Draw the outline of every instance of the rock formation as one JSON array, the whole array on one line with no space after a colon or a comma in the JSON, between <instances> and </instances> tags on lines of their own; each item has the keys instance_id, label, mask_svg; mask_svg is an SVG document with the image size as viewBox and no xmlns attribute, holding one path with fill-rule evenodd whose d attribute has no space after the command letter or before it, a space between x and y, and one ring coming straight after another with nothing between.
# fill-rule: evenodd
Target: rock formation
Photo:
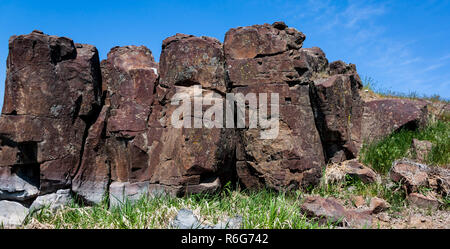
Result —
<instances>
[{"instance_id":1,"label":"rock formation","mask_svg":"<svg viewBox=\"0 0 450 249\"><path fill-rule=\"evenodd\" d=\"M364 102L359 94L362 84L354 65L338 61L329 63L323 51L317 47L302 48L305 35L281 22L230 29L226 34L223 44L214 38L177 34L164 40L159 63L155 62L151 51L143 46L113 47L106 58L100 63L96 48L90 45L78 44L67 38L46 35L39 31L34 31L30 34L10 37L5 97L0 123L0 200L18 201L28 207L39 196L55 193L61 189L70 189L87 204L98 203L109 194L111 206L128 199L135 199L145 194L155 195L164 194L179 196L189 193L214 192L229 181L238 182L250 189L267 187L279 190L288 190L316 185L321 177L324 165L329 162L342 162L356 157L363 141L376 139L402 127L416 128L426 122L427 104L418 101L389 99ZM226 98L230 94L245 96L250 93L271 100L264 117L275 116L272 111L279 108L278 136L273 139L260 139L260 133L268 130L264 127L236 126L236 119L231 127L218 125L212 128L196 127L211 106L236 107L237 103ZM194 111L182 119L193 126L173 127L171 120L181 104L195 105L201 99L201 112ZM214 121L224 124L223 120L237 114L235 110L222 116L214 114ZM257 110L247 103L246 115L262 114ZM270 99L270 93L278 93L279 105Z\"/></svg>"},{"instance_id":2,"label":"rock formation","mask_svg":"<svg viewBox=\"0 0 450 249\"><path fill-rule=\"evenodd\" d=\"M44 194L54 192L59 189L70 187L73 177L77 174L84 151L84 141L87 136L90 125L96 120L101 103L101 77L98 53L96 48L90 45L76 44L71 39L45 35L37 30L28 35L12 36L9 42L9 55L7 61L7 73L5 99L0 120L0 138L1 142L0 153L0 199L27 201Z\"/></svg>"},{"instance_id":3,"label":"rock formation","mask_svg":"<svg viewBox=\"0 0 450 249\"><path fill-rule=\"evenodd\" d=\"M319 133L315 125L314 116L309 94L310 90L309 79L305 74L313 75L315 67L321 67L315 63L324 61L309 58L316 56L312 51L301 49L306 35L281 23L276 23L233 29L225 34L224 49L230 86L233 93L241 93L245 95L249 93L279 93L279 131L276 139L260 140L260 129L244 129L238 132L239 137L236 168L240 180L246 187L255 188L260 188L266 185L276 189L288 188L288 189L317 184L325 161ZM248 108L249 115L258 110Z\"/></svg>"}]
</instances>

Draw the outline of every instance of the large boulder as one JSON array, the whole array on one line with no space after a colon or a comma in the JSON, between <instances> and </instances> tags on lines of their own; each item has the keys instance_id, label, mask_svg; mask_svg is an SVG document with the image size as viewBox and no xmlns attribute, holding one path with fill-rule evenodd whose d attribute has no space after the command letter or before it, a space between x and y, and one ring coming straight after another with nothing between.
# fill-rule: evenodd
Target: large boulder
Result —
<instances>
[{"instance_id":1,"label":"large boulder","mask_svg":"<svg viewBox=\"0 0 450 249\"><path fill-rule=\"evenodd\" d=\"M101 62L104 100L104 105L97 120L90 128L86 141L86 152L82 160L80 169L75 177L72 190L87 203L99 203L107 193L110 182L120 182L129 183L149 181L151 174L149 166L149 158L147 140L148 121L154 96L154 90L156 86L158 77L158 65L155 61L150 50L143 46L113 47L108 54L107 59Z\"/></svg>"},{"instance_id":2,"label":"large boulder","mask_svg":"<svg viewBox=\"0 0 450 249\"><path fill-rule=\"evenodd\" d=\"M160 79L156 90L157 96L149 122L149 128L147 134L147 142L149 146L149 166L151 170L150 187L150 193L166 192L176 195L214 191L232 178L234 160L234 130L224 128L223 123L225 113L209 120L218 122L210 128L205 128L206 109L216 106L223 108L225 104L226 83L224 67L225 63L222 46L218 40L207 37L195 37L191 35L177 34L164 40L160 60ZM183 119L183 127L175 127L173 119L178 117L175 112L182 104L190 110ZM201 101L202 106L197 109L190 107L195 106L196 101Z\"/></svg>"},{"instance_id":3,"label":"large boulder","mask_svg":"<svg viewBox=\"0 0 450 249\"><path fill-rule=\"evenodd\" d=\"M207 107L206 100L211 101L211 105L224 100L226 91L224 61L222 46L220 42L212 38L178 34L164 40L160 65L155 62L151 53L146 47L127 46L113 48L108 54L108 58L102 63L103 88L105 92L105 104L95 124L91 126L86 141L86 152L81 163L81 167L73 183L73 191L89 203L97 203L101 201L105 193L109 190L111 206L116 206L128 200L133 201L146 194L155 195L165 194L178 195L189 193L211 192L217 190L225 180L231 178L234 152L232 131L218 128L209 129L201 127L174 127L171 122L172 115L179 106L171 104L175 100L181 102L198 100L202 96L203 110ZM193 113L192 118L201 121L203 117ZM185 93L187 99L177 96ZM199 88L200 95L194 96Z\"/></svg>"},{"instance_id":4,"label":"large boulder","mask_svg":"<svg viewBox=\"0 0 450 249\"><path fill-rule=\"evenodd\" d=\"M21 203L6 200L2 200L1 202L0 200L0 228L4 227L5 228L15 228L21 225L24 221L28 214L28 208L24 207Z\"/></svg>"},{"instance_id":5,"label":"large boulder","mask_svg":"<svg viewBox=\"0 0 450 249\"><path fill-rule=\"evenodd\" d=\"M425 126L427 122L428 114L427 103L421 100L399 99L379 99L365 102L361 126L361 132L360 145L364 142L371 142L375 140L380 139L392 133L393 132L403 128L413 130Z\"/></svg>"},{"instance_id":6,"label":"large boulder","mask_svg":"<svg viewBox=\"0 0 450 249\"><path fill-rule=\"evenodd\" d=\"M278 190L304 187L318 183L325 160L319 134L316 128L309 95L310 90L308 77L303 77L308 71L308 62L315 61L323 63L323 60L308 58L309 52L301 49L305 35L293 28L288 28L284 23L278 22L271 25L267 24L231 29L225 35L224 48L228 78L232 93L247 96L252 93L259 97L259 102L264 98L271 98L266 117L272 116L279 119L273 121L277 129L274 136L268 139L261 139L261 133L268 130L261 126L254 128L249 126L250 117L256 118L257 109L250 105L245 108L249 116L244 129L240 129L238 133L238 143L236 155L236 169L240 182L245 186L251 188L261 188L267 186ZM271 93L278 93L279 102L272 103ZM279 109L278 117L270 111L275 108ZM267 93L266 97L259 93Z\"/></svg>"},{"instance_id":7,"label":"large boulder","mask_svg":"<svg viewBox=\"0 0 450 249\"><path fill-rule=\"evenodd\" d=\"M322 139L327 161L335 162L339 162L350 159L355 158L359 151L359 141L361 126L361 122L363 111L363 102L359 95L359 91L362 87L362 83L353 64L348 65L341 61L330 63L328 70L320 75L320 77L315 79L311 93L316 122Z\"/></svg>"},{"instance_id":8,"label":"large boulder","mask_svg":"<svg viewBox=\"0 0 450 249\"><path fill-rule=\"evenodd\" d=\"M71 181L78 169L84 150L84 141L90 126L96 118L101 104L101 85L100 68L97 49L91 45L77 44L70 39L64 37L48 36L39 31L34 31L29 35L12 36L9 41L9 53L7 61L7 72L5 98L0 121L0 170L1 174L0 189L0 199L6 199L24 201L34 198L39 194L44 194L55 191L60 188L70 187Z\"/></svg>"}]
</instances>

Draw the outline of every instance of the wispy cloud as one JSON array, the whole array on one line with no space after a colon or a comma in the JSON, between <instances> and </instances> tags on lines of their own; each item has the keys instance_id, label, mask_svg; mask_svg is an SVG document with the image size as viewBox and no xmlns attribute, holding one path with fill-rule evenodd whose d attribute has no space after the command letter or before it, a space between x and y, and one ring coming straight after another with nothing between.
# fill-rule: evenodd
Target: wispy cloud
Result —
<instances>
[{"instance_id":1,"label":"wispy cloud","mask_svg":"<svg viewBox=\"0 0 450 249\"><path fill-rule=\"evenodd\" d=\"M448 89L450 73L442 69L449 66L450 60L450 52L438 57L429 54L417 53L422 48L424 39L430 39L431 33L427 37L413 36L400 36L393 33L391 25L386 20L399 11L396 2L364 1L316 1L310 0L305 3L291 3L286 9L291 10L288 15L301 24L312 27L317 36L334 41L332 42L324 43L335 49L339 50L350 58L354 58L357 63L360 74L368 74L372 77L378 78L382 88L405 92L414 91L430 94L434 92L450 97L450 93ZM422 9L437 10L436 2L430 1L420 3Z\"/></svg>"}]
</instances>

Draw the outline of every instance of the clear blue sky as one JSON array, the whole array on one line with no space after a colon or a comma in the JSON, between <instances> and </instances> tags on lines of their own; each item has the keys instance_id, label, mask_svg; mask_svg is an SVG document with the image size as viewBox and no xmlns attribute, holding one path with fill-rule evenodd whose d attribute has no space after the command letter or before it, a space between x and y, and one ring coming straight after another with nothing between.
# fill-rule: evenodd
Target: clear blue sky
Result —
<instances>
[{"instance_id":1,"label":"clear blue sky","mask_svg":"<svg viewBox=\"0 0 450 249\"><path fill-rule=\"evenodd\" d=\"M3 103L4 82L6 70L5 64L8 51L8 40L11 35L26 34L37 28L47 34L71 37L75 42L92 44L98 48L102 60L111 48L118 45L144 45L151 49L157 61L159 58L162 40L176 33L211 36L222 41L227 30L234 27L268 23L281 20L305 33L307 37L303 47L317 46L322 48L330 61L340 59L357 65L358 71L362 78L369 77L373 78L378 88L407 93L413 91L419 94L437 94L448 99L450 95L450 1L330 1L185 1L88 1L30 1L0 0L0 103Z\"/></svg>"}]
</instances>

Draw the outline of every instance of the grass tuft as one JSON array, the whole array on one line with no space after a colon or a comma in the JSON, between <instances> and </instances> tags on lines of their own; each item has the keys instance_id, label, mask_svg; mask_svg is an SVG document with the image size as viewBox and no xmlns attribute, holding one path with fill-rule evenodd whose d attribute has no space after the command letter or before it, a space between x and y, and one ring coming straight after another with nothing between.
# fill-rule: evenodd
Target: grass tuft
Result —
<instances>
[{"instance_id":1,"label":"grass tuft","mask_svg":"<svg viewBox=\"0 0 450 249\"><path fill-rule=\"evenodd\" d=\"M425 128L414 131L403 129L390 135L382 140L376 141L370 144L364 144L360 154L360 161L364 164L370 166L378 172L384 174L388 173L394 161L403 157L407 156L413 139L414 138L421 140L427 140L433 143L431 152L428 155L425 162L432 165L446 165L450 164L450 122L437 121L436 123L431 124Z\"/></svg>"}]
</instances>

